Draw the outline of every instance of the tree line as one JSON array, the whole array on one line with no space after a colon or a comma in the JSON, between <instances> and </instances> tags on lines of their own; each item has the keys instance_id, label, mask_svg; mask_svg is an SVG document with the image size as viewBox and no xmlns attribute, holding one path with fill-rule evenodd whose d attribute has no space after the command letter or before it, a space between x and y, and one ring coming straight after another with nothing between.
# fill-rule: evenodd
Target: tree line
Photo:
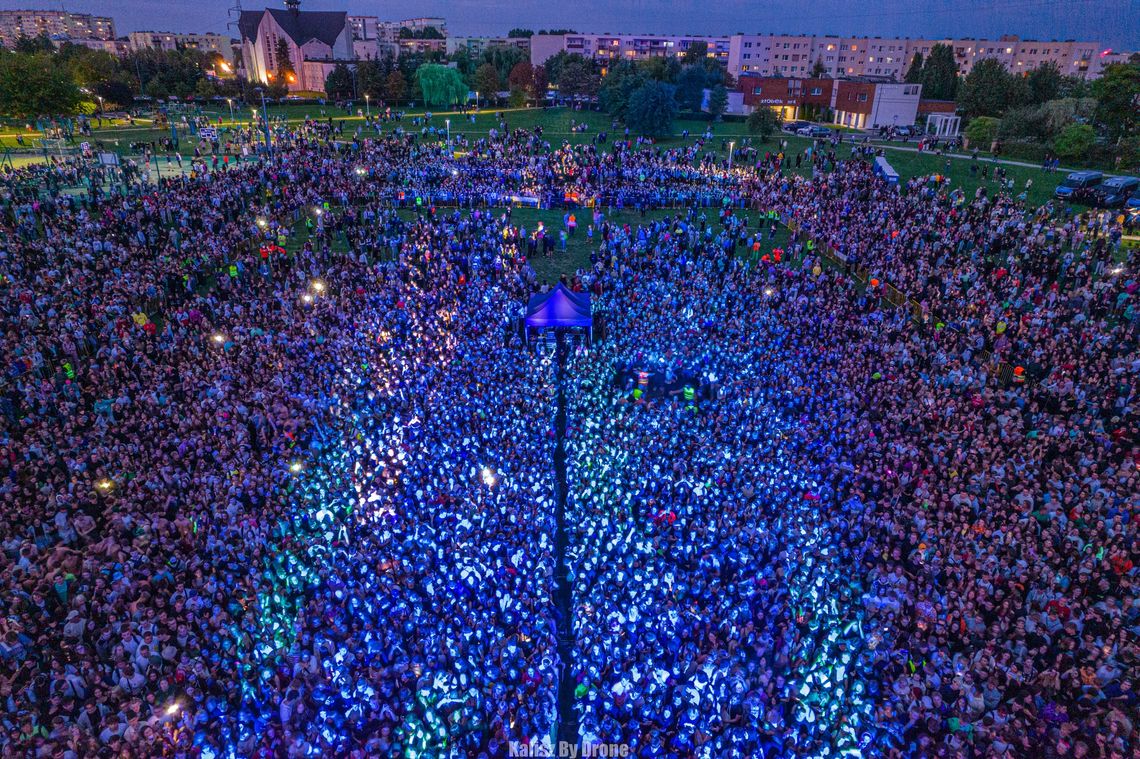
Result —
<instances>
[{"instance_id":1,"label":"tree line","mask_svg":"<svg viewBox=\"0 0 1140 759\"><path fill-rule=\"evenodd\" d=\"M972 144L986 149L996 141L1007 155L1037 160L1049 154L1071 161L1113 162L1124 170L1140 167L1140 56L1134 55L1130 61L1107 66L1100 78L1092 80L1064 73L1051 61L1022 74L1012 72L996 58L980 59L965 76L960 75L952 47L941 43L932 47L928 58L916 53L906 73L905 82L923 84L923 98L955 101L958 113L967 120L966 133Z\"/></svg>"},{"instance_id":2,"label":"tree line","mask_svg":"<svg viewBox=\"0 0 1140 759\"><path fill-rule=\"evenodd\" d=\"M19 39L12 50L0 50L0 113L8 117L27 118L45 115L72 115L78 113L93 113L101 107L106 110L123 110L131 107L137 98L208 98L216 96L241 97L242 85L231 77L216 76L225 72L221 55L190 49L166 50L140 49L119 57L107 52L65 42L57 48L46 36Z\"/></svg>"}]
</instances>

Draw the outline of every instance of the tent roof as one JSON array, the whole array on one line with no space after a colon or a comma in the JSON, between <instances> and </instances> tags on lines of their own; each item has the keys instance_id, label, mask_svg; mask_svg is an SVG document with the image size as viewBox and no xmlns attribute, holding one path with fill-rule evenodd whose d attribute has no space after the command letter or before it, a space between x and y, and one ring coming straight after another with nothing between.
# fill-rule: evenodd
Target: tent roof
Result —
<instances>
[{"instance_id":1,"label":"tent roof","mask_svg":"<svg viewBox=\"0 0 1140 759\"><path fill-rule=\"evenodd\" d=\"M534 295L529 299L526 321L526 327L591 327L592 319L589 294L585 293L575 293L560 282L554 289L547 293Z\"/></svg>"}]
</instances>

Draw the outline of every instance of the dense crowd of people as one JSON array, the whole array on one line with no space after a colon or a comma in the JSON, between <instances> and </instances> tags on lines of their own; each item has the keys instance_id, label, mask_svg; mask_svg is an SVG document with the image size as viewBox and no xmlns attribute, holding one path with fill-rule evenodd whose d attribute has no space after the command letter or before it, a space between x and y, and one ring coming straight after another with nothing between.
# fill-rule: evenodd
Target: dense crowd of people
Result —
<instances>
[{"instance_id":1,"label":"dense crowd of people","mask_svg":"<svg viewBox=\"0 0 1140 759\"><path fill-rule=\"evenodd\" d=\"M0 409L1 499L0 754L36 756L507 756L511 742L545 741L570 722L584 743L626 743L640 756L1130 756L1135 754L1138 512L1136 253L1121 249L1118 219L1050 206L1032 209L1006 191L968 194L936 177L915 177L895 189L875 177L863 156L823 143L797 155L741 144L733 164L707 139L671 148L635 140L553 145L540 130L511 129L504 118L489 134L440 145L438 124L279 128L272 154L200 165L194 172L63 193L81 169L70 164L9 174L0 197L0 306L6 354ZM591 242L590 265L563 279L605 318L605 340L556 353L525 342L517 324L529 297L544 288L530 264L536 235L505 206L531 202L575 212ZM793 230L777 250L776 223Z\"/></svg>"}]
</instances>

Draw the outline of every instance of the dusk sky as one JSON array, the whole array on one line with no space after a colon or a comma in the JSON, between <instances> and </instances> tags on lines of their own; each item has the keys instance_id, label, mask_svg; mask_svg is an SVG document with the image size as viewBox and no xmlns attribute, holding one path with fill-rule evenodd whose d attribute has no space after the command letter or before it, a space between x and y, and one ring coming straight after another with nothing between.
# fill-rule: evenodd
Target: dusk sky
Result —
<instances>
[{"instance_id":1,"label":"dusk sky","mask_svg":"<svg viewBox=\"0 0 1140 759\"><path fill-rule=\"evenodd\" d=\"M1140 0L749 0L561 0L335 0L302 0L302 9L340 9L390 20L416 16L444 16L453 35L504 35L510 27L566 27L585 32L657 32L727 34L743 32L831 33L888 36L988 36L1015 34L1025 38L1098 40L1109 48L1133 50L1140 48ZM0 0L0 9L54 8L113 16L120 34L136 30L175 31L225 31L230 0L66 0ZM242 0L247 10L266 6L265 0Z\"/></svg>"}]
</instances>

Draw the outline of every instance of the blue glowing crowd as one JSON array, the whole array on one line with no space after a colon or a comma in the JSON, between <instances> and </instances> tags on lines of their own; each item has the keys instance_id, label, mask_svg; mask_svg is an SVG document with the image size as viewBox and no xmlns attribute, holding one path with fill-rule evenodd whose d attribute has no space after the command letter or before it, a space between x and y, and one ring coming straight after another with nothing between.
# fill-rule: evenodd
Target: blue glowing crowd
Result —
<instances>
[{"instance_id":1,"label":"blue glowing crowd","mask_svg":"<svg viewBox=\"0 0 1140 759\"><path fill-rule=\"evenodd\" d=\"M896 188L875 177L861 147L821 142L798 154L742 140L730 168L720 142L575 139L510 127L508 114L490 131L443 144L439 128L309 123L278 131L272 153L215 145L233 156L162 177L138 170L117 187L66 161L5 171L0 179L0 310L5 358L0 397L0 700L0 755L39 757L502 757L573 725L582 744L625 744L637 757L1125 757L1136 756L1139 515L1137 255L1112 214L1026 204L995 182L970 193L939 177L914 177ZM537 275L534 213L508 207L530 201L576 214L590 261L561 280L591 297L601 339L554 348L519 329L527 298L553 285Z\"/></svg>"}]
</instances>

